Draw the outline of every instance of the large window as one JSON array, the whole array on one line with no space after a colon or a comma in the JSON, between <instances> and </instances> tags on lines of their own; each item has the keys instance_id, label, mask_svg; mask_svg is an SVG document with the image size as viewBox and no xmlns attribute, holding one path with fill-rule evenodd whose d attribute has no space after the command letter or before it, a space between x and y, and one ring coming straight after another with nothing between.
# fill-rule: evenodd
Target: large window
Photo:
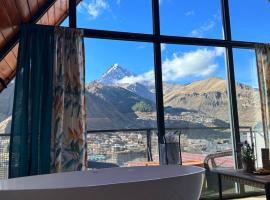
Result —
<instances>
[{"instance_id":1,"label":"large window","mask_svg":"<svg viewBox=\"0 0 270 200\"><path fill-rule=\"evenodd\" d=\"M254 48L259 44L251 41L262 42L270 42L270 30L266 20L270 17L270 3L266 0L239 0L205 1L190 0L83 0L77 7L77 16L70 14L69 19L72 23L77 17L77 27L85 30L86 80L87 119L89 161L95 164L101 163L107 166L128 166L147 165L153 160L155 165L159 163L158 140L157 136L165 133L176 134L179 138L183 163L203 164L209 155L217 157L214 164L224 167L234 167L235 161L238 154L233 155L234 149L239 143L245 140L255 143L257 157L260 158L260 148L264 147L264 140L260 108L259 89ZM215 196L218 190L216 177L207 171L204 193L204 197ZM4 125L6 119L11 115L11 110L0 103L0 119ZM237 191L234 184L228 183L224 185L225 194L233 194ZM11 101L9 97L1 92L0 101ZM233 42L223 37L223 31L232 35ZM231 20L231 30L221 24L227 24ZM233 50L233 54L224 55L228 49ZM61 25L68 26L68 19ZM256 166L262 166L259 158ZM153 24L156 29L153 35ZM229 8L231 16L227 16ZM159 103L162 98L163 104ZM230 125L240 123L235 126Z\"/></svg>"},{"instance_id":2,"label":"large window","mask_svg":"<svg viewBox=\"0 0 270 200\"><path fill-rule=\"evenodd\" d=\"M172 45L168 45L167 48L169 52L178 52L164 58L162 65L163 75L163 89L165 112L165 121L166 129L177 127L182 130L183 143L182 148L185 152L201 154L202 160L208 154L232 149L230 129L229 111L227 85L226 70L224 60L224 48L216 48ZM231 167L233 166L231 161Z\"/></svg>"},{"instance_id":3,"label":"large window","mask_svg":"<svg viewBox=\"0 0 270 200\"><path fill-rule=\"evenodd\" d=\"M255 50L234 49L234 58L235 72L236 82L237 102L239 119L239 123L241 127L246 127L246 130L241 133L242 140L247 140L251 143L252 141L256 146L257 167L262 167L261 158L261 150L265 145L262 122L261 104L260 97L258 80L258 76L256 62Z\"/></svg>"},{"instance_id":4,"label":"large window","mask_svg":"<svg viewBox=\"0 0 270 200\"><path fill-rule=\"evenodd\" d=\"M167 134L177 132L179 136L181 148L181 158L184 165L192 164L197 165L207 159L207 155L217 155L222 152L232 152L233 146L232 146L229 111L227 83L224 48L218 47L191 46L177 45L166 45L166 49L163 50L162 55L163 60L162 64L163 78L163 93L165 112L165 125ZM206 175L207 186L203 192L204 196L212 194L216 194L217 190L213 177ZM227 154L230 156L225 156L215 159L216 165L220 167L233 167L233 158L231 154ZM226 188L232 193L234 184L227 184Z\"/></svg>"},{"instance_id":5,"label":"large window","mask_svg":"<svg viewBox=\"0 0 270 200\"><path fill-rule=\"evenodd\" d=\"M149 129L156 128L156 113L153 54L153 45L150 43L118 41L112 40L85 39L86 69L86 92L87 114L87 130L89 130L88 138L89 158L92 162L101 162L112 163L121 166L129 166L140 165L141 162L148 160L147 147L147 134L149 134Z\"/></svg>"},{"instance_id":6,"label":"large window","mask_svg":"<svg viewBox=\"0 0 270 200\"><path fill-rule=\"evenodd\" d=\"M156 127L156 114L154 76L152 44L146 43L128 42L109 40L85 39L86 53L86 79L88 120L87 127L88 130L97 130L143 128L151 128Z\"/></svg>"}]
</instances>

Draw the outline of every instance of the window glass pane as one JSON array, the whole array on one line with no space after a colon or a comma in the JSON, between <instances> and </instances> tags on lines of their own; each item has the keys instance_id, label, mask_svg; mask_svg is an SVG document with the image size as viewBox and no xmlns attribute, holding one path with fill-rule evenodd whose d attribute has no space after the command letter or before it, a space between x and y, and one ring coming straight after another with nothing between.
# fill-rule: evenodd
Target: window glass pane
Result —
<instances>
[{"instance_id":1,"label":"window glass pane","mask_svg":"<svg viewBox=\"0 0 270 200\"><path fill-rule=\"evenodd\" d=\"M3 179L7 179L8 177L8 172L9 152L9 136L3 134L10 134L11 128L11 124L13 105L13 100L15 83L15 79L8 84L7 88L3 90L0 94L0 180Z\"/></svg>"},{"instance_id":2,"label":"window glass pane","mask_svg":"<svg viewBox=\"0 0 270 200\"><path fill-rule=\"evenodd\" d=\"M235 76L236 80L236 86L238 107L239 123L240 127L247 127L242 129L241 136L242 141L246 140L250 143L254 143L256 148L256 154L257 158L256 163L258 167L262 167L261 158L261 150L265 145L262 123L261 103L260 98L257 69L256 62L255 50L234 49L233 53L234 53Z\"/></svg>"},{"instance_id":3,"label":"window glass pane","mask_svg":"<svg viewBox=\"0 0 270 200\"><path fill-rule=\"evenodd\" d=\"M232 33L232 38L235 40L249 41L266 42L270 42L270 28L269 24L270 14L270 2L266 0L229 0L230 6L231 25Z\"/></svg>"},{"instance_id":4,"label":"window glass pane","mask_svg":"<svg viewBox=\"0 0 270 200\"><path fill-rule=\"evenodd\" d=\"M129 166L146 165L148 160L147 143L147 137L148 129L156 128L155 88L154 83L153 45L148 43L129 42L115 41L111 40L85 39L86 53L86 93L87 115L87 129L92 132L88 135L88 149L91 162L112 163L121 166ZM157 149L157 145L152 145L153 149ZM106 132L101 130L111 130ZM136 129L131 131L127 129Z\"/></svg>"},{"instance_id":5,"label":"window glass pane","mask_svg":"<svg viewBox=\"0 0 270 200\"><path fill-rule=\"evenodd\" d=\"M160 0L160 13L161 29L161 33L165 35L172 35L194 37L218 38L221 39L222 37L222 25L221 16L220 1L206 0L201 1L195 0Z\"/></svg>"},{"instance_id":6,"label":"window glass pane","mask_svg":"<svg viewBox=\"0 0 270 200\"><path fill-rule=\"evenodd\" d=\"M69 27L69 17L68 17L59 25L65 27Z\"/></svg>"},{"instance_id":7,"label":"window glass pane","mask_svg":"<svg viewBox=\"0 0 270 200\"><path fill-rule=\"evenodd\" d=\"M97 29L118 31L131 32L152 33L152 21L151 0L137 0L133 1L127 0L83 0L77 7L78 23L78 27L83 28Z\"/></svg>"},{"instance_id":8,"label":"window glass pane","mask_svg":"<svg viewBox=\"0 0 270 200\"><path fill-rule=\"evenodd\" d=\"M226 71L224 59L224 48L203 47L193 46L167 45L163 44L162 63L165 118L166 133L180 135L182 161L184 165L192 165L203 166L203 162L208 159L208 155L213 155L215 164L220 167L233 167L232 146L227 90ZM216 182L215 175L207 171L206 179L207 183L204 188L203 196L217 195L218 190ZM227 191L234 191L234 184L229 184L225 186ZM207 162L210 168L214 166L209 159Z\"/></svg>"},{"instance_id":9,"label":"window glass pane","mask_svg":"<svg viewBox=\"0 0 270 200\"><path fill-rule=\"evenodd\" d=\"M1 133L5 134L9 134L10 132L11 125L11 121L13 106L13 100L15 84L15 79L9 83L6 89L3 90L0 94L0 135Z\"/></svg>"}]
</instances>

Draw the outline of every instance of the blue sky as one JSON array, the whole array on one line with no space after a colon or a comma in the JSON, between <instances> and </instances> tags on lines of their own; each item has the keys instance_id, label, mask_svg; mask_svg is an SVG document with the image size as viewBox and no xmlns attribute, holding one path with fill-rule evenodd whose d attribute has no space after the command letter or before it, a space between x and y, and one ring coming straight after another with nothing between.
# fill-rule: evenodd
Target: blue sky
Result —
<instances>
[{"instance_id":1,"label":"blue sky","mask_svg":"<svg viewBox=\"0 0 270 200\"><path fill-rule=\"evenodd\" d=\"M85 39L86 53L86 78L87 82L94 80L101 76L112 64L117 63L135 73L139 77L130 77L124 81L148 81L152 79L153 65L153 48L152 44L144 43L89 39ZM108 30L147 33L152 33L152 25L151 0L85 0L78 7L78 27ZM160 11L161 33L165 35L173 35L199 37L215 38L222 39L222 25L219 0L160 0ZM205 47L176 45L162 45L162 55L164 80L169 82L186 84L195 80L203 79L214 76L225 78L226 74L224 59L224 55L221 49ZM240 40L266 42L270 42L270 27L267 19L270 19L270 3L266 0L231 0L230 3L232 34L233 39ZM257 81L255 59L255 54L253 50L243 50L235 49L234 54L236 79L241 82L257 87Z\"/></svg>"}]
</instances>

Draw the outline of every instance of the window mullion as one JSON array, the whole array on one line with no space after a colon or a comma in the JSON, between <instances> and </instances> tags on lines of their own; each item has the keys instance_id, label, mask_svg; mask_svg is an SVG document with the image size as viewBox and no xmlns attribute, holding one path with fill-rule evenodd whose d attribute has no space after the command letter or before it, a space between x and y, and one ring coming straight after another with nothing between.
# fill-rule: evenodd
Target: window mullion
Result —
<instances>
[{"instance_id":1,"label":"window mullion","mask_svg":"<svg viewBox=\"0 0 270 200\"><path fill-rule=\"evenodd\" d=\"M232 133L232 137L234 153L235 168L241 168L240 147L240 138L239 123L238 112L237 103L236 88L235 77L234 68L233 53L232 46L227 46L226 49L226 57L227 77L228 89L228 93L230 112L230 118ZM229 5L228 0L221 0L222 8L222 16L223 24L224 38L228 43L232 41L231 34L230 20L229 9Z\"/></svg>"}]
</instances>

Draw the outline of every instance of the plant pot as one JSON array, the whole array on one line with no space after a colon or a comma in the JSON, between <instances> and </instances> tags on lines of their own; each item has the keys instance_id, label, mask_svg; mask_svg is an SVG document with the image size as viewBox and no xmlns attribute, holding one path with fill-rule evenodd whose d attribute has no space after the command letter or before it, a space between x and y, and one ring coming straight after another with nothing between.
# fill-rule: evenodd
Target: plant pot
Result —
<instances>
[{"instance_id":1,"label":"plant pot","mask_svg":"<svg viewBox=\"0 0 270 200\"><path fill-rule=\"evenodd\" d=\"M256 170L255 167L255 161L253 160L242 160L242 163L244 172L249 173L251 173L255 171Z\"/></svg>"}]
</instances>

